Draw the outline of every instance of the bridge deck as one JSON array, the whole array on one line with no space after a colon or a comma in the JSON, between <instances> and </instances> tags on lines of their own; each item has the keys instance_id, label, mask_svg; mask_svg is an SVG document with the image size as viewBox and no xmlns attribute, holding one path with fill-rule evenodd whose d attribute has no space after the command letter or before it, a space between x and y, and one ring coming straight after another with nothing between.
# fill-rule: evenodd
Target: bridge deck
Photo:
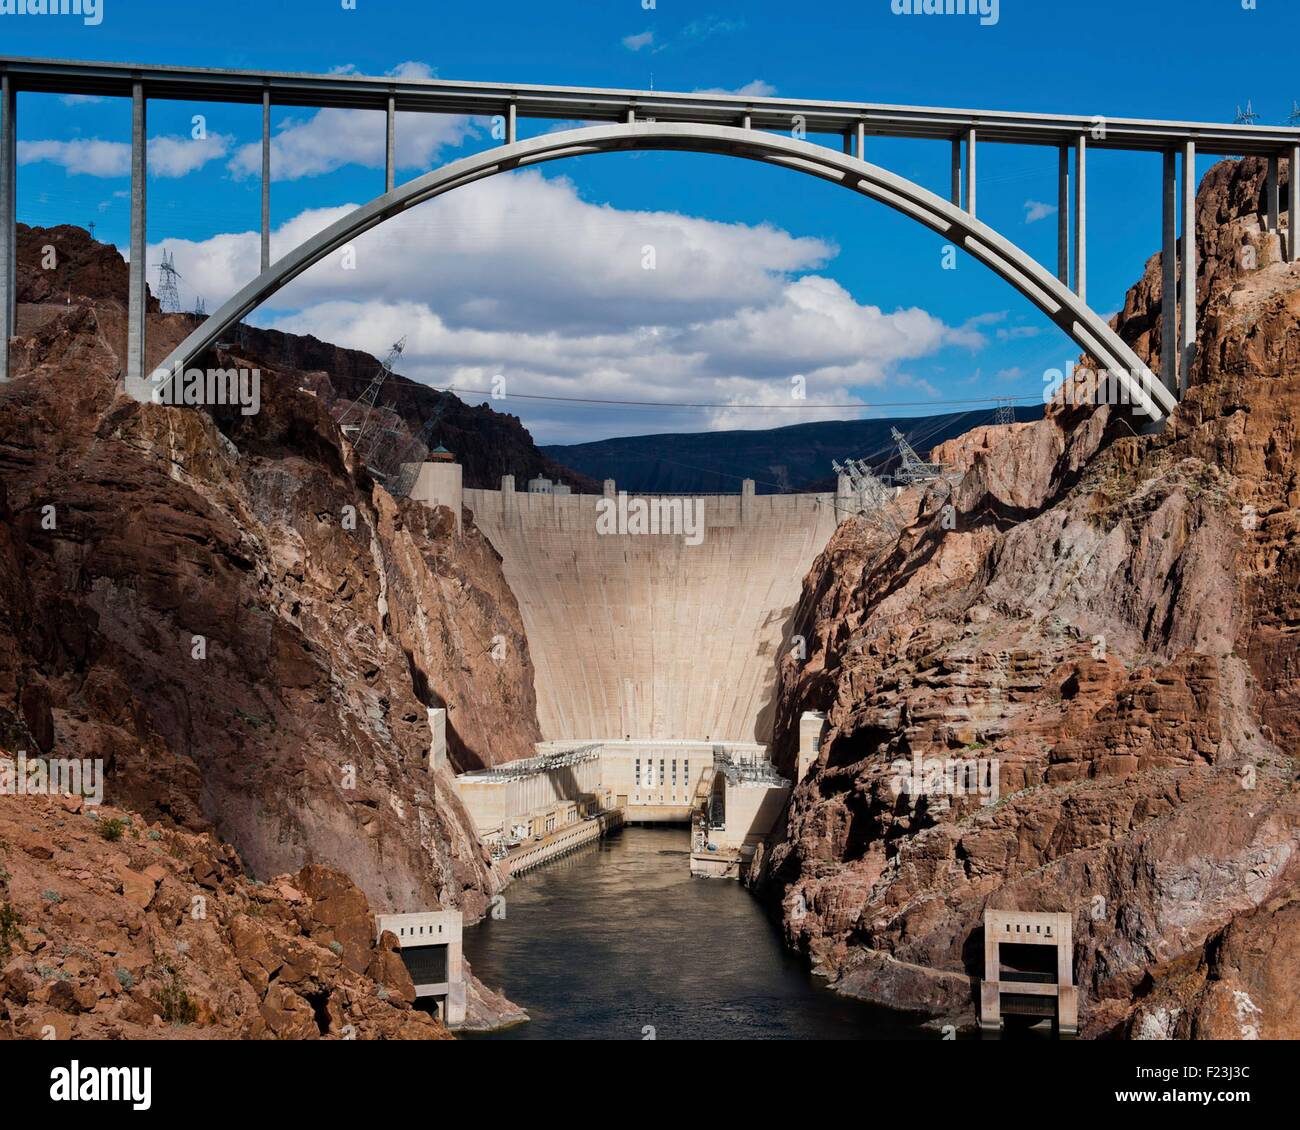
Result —
<instances>
[{"instance_id":1,"label":"bridge deck","mask_svg":"<svg viewBox=\"0 0 1300 1130\"><path fill-rule=\"evenodd\" d=\"M738 96L726 94L652 91L257 71L0 57L0 72L9 74L16 90L131 97L133 81L143 81L150 99L261 103L267 90L274 105L387 110L390 95L397 111L488 115L504 114L512 104L518 117L596 122L624 121L630 108L639 118L736 126L747 115L754 129L789 130L793 115L801 115L809 132L843 134L863 125L867 136L954 139L976 129L982 141L1062 146L1087 133L1091 148L1163 152L1192 141L1202 153L1217 155L1285 155L1300 142L1300 129L1282 127L1028 113L999 110L936 108L857 102ZM1104 120L1104 137L1095 127Z\"/></svg>"}]
</instances>

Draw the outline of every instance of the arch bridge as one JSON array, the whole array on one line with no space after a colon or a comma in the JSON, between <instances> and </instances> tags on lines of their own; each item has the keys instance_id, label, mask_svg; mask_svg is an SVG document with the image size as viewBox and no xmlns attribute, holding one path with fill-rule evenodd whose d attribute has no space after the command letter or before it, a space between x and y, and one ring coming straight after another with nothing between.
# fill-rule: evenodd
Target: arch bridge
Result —
<instances>
[{"instance_id":1,"label":"arch bridge","mask_svg":"<svg viewBox=\"0 0 1300 1130\"><path fill-rule=\"evenodd\" d=\"M1196 240L1179 236L1195 228L1196 155L1259 156L1267 160L1266 219L1269 231L1280 232L1280 160L1300 168L1300 130L1291 128L900 106L731 95L460 82L346 75L313 75L29 59L0 58L0 376L7 381L16 310L16 94L24 91L123 97L132 101L130 270L126 388L137 399L149 399L158 386L145 371L147 107L149 99L261 104L261 271L190 334L162 364L168 373L187 367L271 294L359 234L420 203L488 176L570 156L633 150L679 150L729 155L805 172L881 202L935 231L982 262L1017 289L1111 374L1135 409L1159 424L1187 386L1196 338ZM1178 347L1162 350L1161 373L1155 376L1087 302L1087 166L1089 151L1146 151L1162 155L1163 293L1179 299L1162 305L1162 340ZM272 263L270 256L271 106L368 109L385 113L385 191ZM977 152L980 141L1054 148L1058 153L1058 254L1054 273L977 217ZM495 118L501 143L397 186L394 173L397 111L481 116ZM951 146L951 190L945 198L868 161L869 138L928 139ZM520 140L520 119L578 122L576 127ZM1289 177L1289 217L1300 215L1300 176ZM1297 239L1288 240L1287 256L1300 259ZM842 139L839 147L808 138Z\"/></svg>"}]
</instances>

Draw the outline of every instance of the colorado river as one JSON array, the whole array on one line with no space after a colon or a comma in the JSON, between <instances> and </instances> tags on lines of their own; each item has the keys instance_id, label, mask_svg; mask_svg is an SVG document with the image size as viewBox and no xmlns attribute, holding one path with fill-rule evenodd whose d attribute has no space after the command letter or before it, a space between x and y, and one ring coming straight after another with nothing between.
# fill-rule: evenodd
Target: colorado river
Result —
<instances>
[{"instance_id":1,"label":"colorado river","mask_svg":"<svg viewBox=\"0 0 1300 1130\"><path fill-rule=\"evenodd\" d=\"M818 985L802 960L784 949L775 927L757 901L738 882L691 878L688 863L689 834L685 829L634 827L513 882L506 890L506 918L486 921L464 933L464 950L478 978L529 1012L532 1022L499 1034L497 1038L620 1039L893 1039L922 1036L922 1032L890 1013L839 996Z\"/></svg>"}]
</instances>

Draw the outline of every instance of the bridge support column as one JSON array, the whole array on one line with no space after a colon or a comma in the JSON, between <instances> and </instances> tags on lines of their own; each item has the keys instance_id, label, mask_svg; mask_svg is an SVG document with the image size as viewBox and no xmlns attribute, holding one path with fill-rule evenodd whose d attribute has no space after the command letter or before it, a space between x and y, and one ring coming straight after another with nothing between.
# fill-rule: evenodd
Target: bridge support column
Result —
<instances>
[{"instance_id":1,"label":"bridge support column","mask_svg":"<svg viewBox=\"0 0 1300 1130\"><path fill-rule=\"evenodd\" d=\"M10 341L16 332L16 93L9 75L0 76L0 383L10 380Z\"/></svg>"},{"instance_id":2,"label":"bridge support column","mask_svg":"<svg viewBox=\"0 0 1300 1130\"><path fill-rule=\"evenodd\" d=\"M976 131L972 129L967 132L966 147L966 165L965 176L966 198L966 210L972 217L976 217L976 156L977 144Z\"/></svg>"},{"instance_id":3,"label":"bridge support column","mask_svg":"<svg viewBox=\"0 0 1300 1130\"><path fill-rule=\"evenodd\" d=\"M125 383L127 394L139 401L149 401L150 389L145 372L146 315L146 176L147 172L146 101L143 83L137 80L133 83L132 116L130 256L129 277L127 364Z\"/></svg>"},{"instance_id":4,"label":"bridge support column","mask_svg":"<svg viewBox=\"0 0 1300 1130\"><path fill-rule=\"evenodd\" d=\"M1162 232L1161 378L1164 385L1174 396L1178 394L1178 360L1179 350L1177 270L1177 157L1175 151L1167 150L1163 159Z\"/></svg>"},{"instance_id":5,"label":"bridge support column","mask_svg":"<svg viewBox=\"0 0 1300 1130\"><path fill-rule=\"evenodd\" d=\"M1086 301L1086 176L1087 136L1082 134L1077 137L1075 149L1074 219L1075 239L1074 262L1074 289L1081 301Z\"/></svg>"},{"instance_id":6,"label":"bridge support column","mask_svg":"<svg viewBox=\"0 0 1300 1130\"><path fill-rule=\"evenodd\" d=\"M951 203L960 208L962 204L962 143L959 138L952 141L951 164Z\"/></svg>"},{"instance_id":7,"label":"bridge support column","mask_svg":"<svg viewBox=\"0 0 1300 1130\"><path fill-rule=\"evenodd\" d=\"M262 154L261 177L261 271L266 271L270 264L270 120L271 102L269 88L263 92L262 109Z\"/></svg>"},{"instance_id":8,"label":"bridge support column","mask_svg":"<svg viewBox=\"0 0 1300 1130\"><path fill-rule=\"evenodd\" d=\"M395 185L395 97L391 92L387 99L386 114L385 169L385 192L391 192Z\"/></svg>"},{"instance_id":9,"label":"bridge support column","mask_svg":"<svg viewBox=\"0 0 1300 1130\"><path fill-rule=\"evenodd\" d=\"M1069 231L1070 207L1069 193L1070 187L1069 164L1069 148L1061 145L1058 156L1058 222L1057 226L1058 254L1057 278L1065 285L1069 285L1070 256Z\"/></svg>"},{"instance_id":10,"label":"bridge support column","mask_svg":"<svg viewBox=\"0 0 1300 1130\"><path fill-rule=\"evenodd\" d=\"M1300 146L1294 146L1289 159L1288 184L1288 236L1287 249L1288 261L1293 262L1300 261Z\"/></svg>"},{"instance_id":11,"label":"bridge support column","mask_svg":"<svg viewBox=\"0 0 1300 1130\"><path fill-rule=\"evenodd\" d=\"M517 139L517 108L515 103L511 102L507 108L506 121L506 144L513 144Z\"/></svg>"},{"instance_id":12,"label":"bridge support column","mask_svg":"<svg viewBox=\"0 0 1300 1130\"><path fill-rule=\"evenodd\" d=\"M1179 379L1179 396L1184 395L1189 387L1192 367L1195 358L1197 323L1197 284L1196 209L1196 146L1194 141L1185 142L1182 161L1182 202L1181 357Z\"/></svg>"},{"instance_id":13,"label":"bridge support column","mask_svg":"<svg viewBox=\"0 0 1300 1130\"><path fill-rule=\"evenodd\" d=\"M858 121L855 132L856 148L854 155L860 160L865 160L865 122Z\"/></svg>"},{"instance_id":14,"label":"bridge support column","mask_svg":"<svg viewBox=\"0 0 1300 1130\"><path fill-rule=\"evenodd\" d=\"M1267 162L1267 170L1265 196L1267 229L1270 234L1276 234L1280 232L1280 180L1279 159L1278 155L1270 155Z\"/></svg>"}]
</instances>

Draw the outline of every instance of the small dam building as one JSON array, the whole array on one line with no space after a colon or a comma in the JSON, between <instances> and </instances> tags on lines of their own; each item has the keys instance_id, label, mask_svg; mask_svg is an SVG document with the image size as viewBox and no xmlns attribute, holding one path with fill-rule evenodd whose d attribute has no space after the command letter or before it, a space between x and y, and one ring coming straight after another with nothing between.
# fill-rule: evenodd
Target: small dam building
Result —
<instances>
[{"instance_id":1,"label":"small dam building","mask_svg":"<svg viewBox=\"0 0 1300 1130\"><path fill-rule=\"evenodd\" d=\"M997 1037L1009 1015L1031 1023L1038 1020L1051 1020L1059 1036L1069 1038L1078 1034L1078 991L1073 982L1072 920L1070 914L991 910L984 912L984 976L981 982L980 1019L981 1035Z\"/></svg>"},{"instance_id":2,"label":"small dam building","mask_svg":"<svg viewBox=\"0 0 1300 1130\"><path fill-rule=\"evenodd\" d=\"M464 972L462 940L462 913L457 910L447 911L376 915L377 938L388 930L398 939L401 957L414 982L417 999L433 999L438 1017L449 1026L461 1025L466 1019L466 984Z\"/></svg>"}]
</instances>

